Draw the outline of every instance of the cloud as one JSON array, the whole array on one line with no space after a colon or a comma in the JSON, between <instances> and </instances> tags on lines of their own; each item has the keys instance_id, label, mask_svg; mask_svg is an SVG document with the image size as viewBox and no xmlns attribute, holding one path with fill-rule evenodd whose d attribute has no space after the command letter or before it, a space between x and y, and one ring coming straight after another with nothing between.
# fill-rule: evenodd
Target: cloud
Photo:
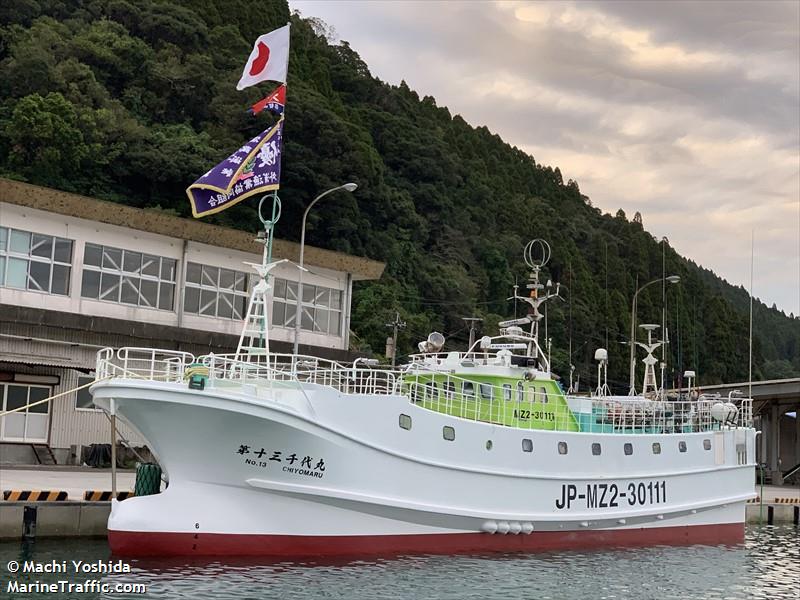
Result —
<instances>
[{"instance_id":1,"label":"cloud","mask_svg":"<svg viewBox=\"0 0 800 600\"><path fill-rule=\"evenodd\" d=\"M757 296L789 312L800 313L800 2L622 2L597 0L576 2L290 2L305 15L322 17L364 58L374 75L395 85L401 80L476 125L484 125L534 156L541 163L560 167L565 178L574 178L596 206L611 213L622 207L628 215L640 210L646 228L657 237L666 236L678 251L736 284L749 285L750 231L755 230Z\"/></svg>"}]
</instances>

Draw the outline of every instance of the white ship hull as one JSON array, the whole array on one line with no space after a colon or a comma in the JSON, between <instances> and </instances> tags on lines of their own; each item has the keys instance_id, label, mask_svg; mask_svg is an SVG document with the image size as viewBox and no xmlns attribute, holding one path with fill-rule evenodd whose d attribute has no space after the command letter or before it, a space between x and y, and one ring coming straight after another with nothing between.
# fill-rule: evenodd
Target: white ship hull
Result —
<instances>
[{"instance_id":1,"label":"white ship hull","mask_svg":"<svg viewBox=\"0 0 800 600\"><path fill-rule=\"evenodd\" d=\"M398 395L347 395L326 386L288 382L225 387L224 381L197 392L180 383L116 379L97 383L92 389L97 405L110 410L112 397L116 414L142 432L169 475L169 487L160 494L113 503L108 532L112 550L119 555L264 555L285 556L413 552L461 552L531 550L676 543L737 543L744 538L744 503L754 495L754 430L747 428L676 434L603 434L519 429L463 419L425 409ZM399 428L400 414L411 417L411 429ZM454 441L442 437L445 425L454 429ZM601 443L601 456L592 454L592 443ZM523 440L531 440L532 452L523 451ZM559 442L567 443L567 453L559 453ZM632 443L632 453L626 455L624 445ZM660 444L661 452L654 455L653 443Z\"/></svg>"}]
</instances>

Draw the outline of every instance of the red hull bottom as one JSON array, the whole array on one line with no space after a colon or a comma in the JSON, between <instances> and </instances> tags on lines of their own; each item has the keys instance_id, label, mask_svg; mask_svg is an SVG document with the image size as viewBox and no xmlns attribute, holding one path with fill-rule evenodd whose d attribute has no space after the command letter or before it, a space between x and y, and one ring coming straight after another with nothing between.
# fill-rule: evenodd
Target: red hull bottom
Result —
<instances>
[{"instance_id":1,"label":"red hull bottom","mask_svg":"<svg viewBox=\"0 0 800 600\"><path fill-rule=\"evenodd\" d=\"M258 556L285 557L395 555L400 554L454 554L492 552L533 552L627 546L712 544L736 544L744 541L744 523L728 524L569 532L558 531L537 532L527 535L472 533L448 534L359 536L311 536L146 532L109 531L109 544L114 555L132 557L155 556Z\"/></svg>"}]
</instances>

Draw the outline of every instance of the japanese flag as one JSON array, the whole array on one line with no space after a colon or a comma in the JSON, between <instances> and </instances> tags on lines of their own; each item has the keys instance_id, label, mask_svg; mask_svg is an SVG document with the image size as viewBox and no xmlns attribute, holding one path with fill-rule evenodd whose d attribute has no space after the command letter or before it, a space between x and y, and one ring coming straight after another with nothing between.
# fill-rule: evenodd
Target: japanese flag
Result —
<instances>
[{"instance_id":1,"label":"japanese flag","mask_svg":"<svg viewBox=\"0 0 800 600\"><path fill-rule=\"evenodd\" d=\"M242 76L237 85L238 91L261 82L270 80L286 83L289 53L290 27L287 25L261 36L256 41L243 72Z\"/></svg>"}]
</instances>

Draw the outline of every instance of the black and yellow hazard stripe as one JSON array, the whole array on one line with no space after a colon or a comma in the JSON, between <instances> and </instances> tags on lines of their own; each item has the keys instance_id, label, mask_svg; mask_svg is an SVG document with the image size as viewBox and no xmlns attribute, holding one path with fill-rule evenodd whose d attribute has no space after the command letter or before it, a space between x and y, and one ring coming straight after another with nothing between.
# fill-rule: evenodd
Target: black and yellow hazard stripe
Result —
<instances>
[{"instance_id":1,"label":"black and yellow hazard stripe","mask_svg":"<svg viewBox=\"0 0 800 600\"><path fill-rule=\"evenodd\" d=\"M760 497L756 497L756 498L749 499L745 502L748 503L760 503Z\"/></svg>"},{"instance_id":2,"label":"black and yellow hazard stripe","mask_svg":"<svg viewBox=\"0 0 800 600\"><path fill-rule=\"evenodd\" d=\"M796 504L800 505L800 498L790 498L784 497L782 498L776 498L774 499L774 503L781 504Z\"/></svg>"},{"instance_id":3,"label":"black and yellow hazard stripe","mask_svg":"<svg viewBox=\"0 0 800 600\"><path fill-rule=\"evenodd\" d=\"M25 490L21 491L13 490L3 490L3 499L10 502L17 501L65 501L69 498L66 491L37 491Z\"/></svg>"},{"instance_id":4,"label":"black and yellow hazard stripe","mask_svg":"<svg viewBox=\"0 0 800 600\"><path fill-rule=\"evenodd\" d=\"M110 491L88 490L84 494L83 501L110 501L114 494ZM134 495L132 491L122 491L117 493L117 500L123 500Z\"/></svg>"}]
</instances>

